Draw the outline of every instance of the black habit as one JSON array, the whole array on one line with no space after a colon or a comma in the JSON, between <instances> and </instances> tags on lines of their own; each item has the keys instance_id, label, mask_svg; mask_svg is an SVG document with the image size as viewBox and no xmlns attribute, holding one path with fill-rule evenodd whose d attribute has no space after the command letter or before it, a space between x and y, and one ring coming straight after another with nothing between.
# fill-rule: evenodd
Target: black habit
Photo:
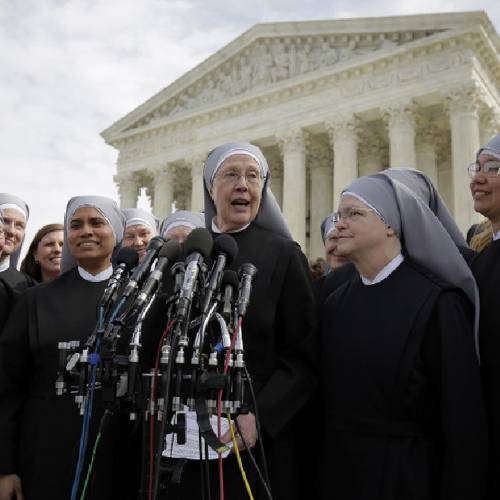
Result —
<instances>
[{"instance_id":1,"label":"black habit","mask_svg":"<svg viewBox=\"0 0 500 500\"><path fill-rule=\"evenodd\" d=\"M296 243L260 227L254 223L241 232L231 233L239 246L239 253L232 266L236 271L242 263L250 262L257 267L256 279L253 284L250 305L242 325L245 360L254 385L274 500L298 500L302 498L299 488L301 479L299 456L302 444L311 438L305 423L300 427L295 420L301 408L307 401L316 387L316 320L314 295L307 260ZM225 461L225 495L232 500L247 499L247 494L234 458L231 454ZM185 468L179 497L171 497L188 500L201 498L199 488L199 463L191 460ZM251 484L254 498L262 500L267 497L245 452L242 452L245 470ZM217 459L210 463L213 498L218 498ZM258 460L258 446L253 451Z\"/></svg>"},{"instance_id":2,"label":"black habit","mask_svg":"<svg viewBox=\"0 0 500 500\"><path fill-rule=\"evenodd\" d=\"M490 449L489 457L488 500L500 499L500 322L498 294L500 287L500 239L488 245L473 261L471 267L479 288L481 308L479 337L481 361L481 372L489 427L489 439Z\"/></svg>"},{"instance_id":3,"label":"black habit","mask_svg":"<svg viewBox=\"0 0 500 500\"><path fill-rule=\"evenodd\" d=\"M58 365L58 342L73 340L85 341L93 331L97 321L97 304L108 282L90 282L82 279L75 268L52 281L27 290L14 309L0 338L0 474L16 473L20 476L26 500L65 500L69 498L76 464L82 420L72 395L55 396L55 382ZM127 415L115 415L103 434L96 458L94 479L86 498L102 500L136 498L140 449L134 439ZM96 428L103 411L100 401L100 391L96 391L96 397L87 453L88 458L96 433Z\"/></svg>"},{"instance_id":4,"label":"black habit","mask_svg":"<svg viewBox=\"0 0 500 500\"><path fill-rule=\"evenodd\" d=\"M357 275L328 298L322 310L320 336L323 404L325 413L324 449L322 483L322 498L336 500L480 500L483 496L483 484L486 465L486 428L481 394L479 368L474 348L471 305L461 292L450 288L407 259L381 283L365 286Z\"/></svg>"}]
</instances>

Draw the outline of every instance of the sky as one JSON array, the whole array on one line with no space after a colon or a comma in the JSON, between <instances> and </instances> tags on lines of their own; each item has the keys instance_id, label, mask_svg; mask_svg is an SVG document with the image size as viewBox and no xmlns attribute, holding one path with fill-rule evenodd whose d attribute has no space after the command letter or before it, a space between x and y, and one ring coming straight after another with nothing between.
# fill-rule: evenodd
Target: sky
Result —
<instances>
[{"instance_id":1,"label":"sky","mask_svg":"<svg viewBox=\"0 0 500 500\"><path fill-rule=\"evenodd\" d=\"M254 0L250 1L218 0L0 0L0 191L18 195L29 204L31 212L26 238L29 242L38 228L47 223L62 222L65 207L69 197L85 194L100 194L119 200L112 176L116 173L117 151L106 144L99 133L255 24L267 22L363 17L474 10L485 10L500 32L500 2L496 0L390 0L375 2L368 0ZM139 206L147 207L145 194L140 197Z\"/></svg>"}]
</instances>

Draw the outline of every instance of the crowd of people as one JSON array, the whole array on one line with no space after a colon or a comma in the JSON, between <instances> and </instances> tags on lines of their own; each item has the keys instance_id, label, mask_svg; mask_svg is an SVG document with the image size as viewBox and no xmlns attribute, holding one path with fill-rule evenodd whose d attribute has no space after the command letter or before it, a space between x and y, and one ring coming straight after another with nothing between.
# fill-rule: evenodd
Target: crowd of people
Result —
<instances>
[{"instance_id":1,"label":"crowd of people","mask_svg":"<svg viewBox=\"0 0 500 500\"><path fill-rule=\"evenodd\" d=\"M156 235L182 243L194 228L207 228L214 237L230 233L240 249L231 267L250 262L258 268L244 325L246 361L256 395L256 406L238 417L238 444L254 499L271 498L245 450L263 441L265 452L263 456L274 500L316 498L328 500L492 500L500 498L500 339L500 320L496 313L496 287L500 282L500 133L483 146L470 166L464 158L464 176L469 175L474 208L485 219L463 236L429 177L414 169L393 168L359 178L344 188L335 212L326 216L321 226L326 258L310 266L302 250L293 239L270 187L270 169L259 147L244 143L223 144L212 151L204 163L204 212L175 211L161 222L143 209L119 209L115 201L101 196L78 196L68 201L63 224L50 223L38 230L19 268L18 262L29 217L29 204L12 194L0 193L0 500L69 499L77 460L82 418L70 394L56 397L54 389L59 342L88 339L97 322L97 305L113 272L116 254L122 247L132 247L143 260L150 240ZM141 471L141 431L127 416L116 413L95 458L95 472L87 499L137 499ZM164 486L162 498L177 499L220 498L217 460L209 460L209 493L201 489L199 460L184 454L181 444L164 461L171 478ZM233 500L248 498L235 453L224 457L225 497ZM166 291L149 312L144 352L162 336ZM94 420L89 424L95 429L103 410L97 398ZM220 439L225 443L232 441L229 430Z\"/></svg>"}]
</instances>

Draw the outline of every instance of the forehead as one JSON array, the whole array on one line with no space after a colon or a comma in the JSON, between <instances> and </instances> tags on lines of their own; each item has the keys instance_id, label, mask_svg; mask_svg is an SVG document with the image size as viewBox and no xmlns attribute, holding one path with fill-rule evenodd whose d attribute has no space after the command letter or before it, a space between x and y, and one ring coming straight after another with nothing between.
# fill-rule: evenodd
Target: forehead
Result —
<instances>
[{"instance_id":1,"label":"forehead","mask_svg":"<svg viewBox=\"0 0 500 500\"><path fill-rule=\"evenodd\" d=\"M350 207L365 208L369 208L366 204L362 203L359 199L353 196L349 195L343 195L340 200L339 207L339 208Z\"/></svg>"},{"instance_id":2,"label":"forehead","mask_svg":"<svg viewBox=\"0 0 500 500\"><path fill-rule=\"evenodd\" d=\"M225 159L221 165L220 170L226 170L232 168L248 168L252 167L258 170L260 167L256 160L252 157L248 155L242 154L235 154Z\"/></svg>"},{"instance_id":3,"label":"forehead","mask_svg":"<svg viewBox=\"0 0 500 500\"><path fill-rule=\"evenodd\" d=\"M96 208L92 207L80 207L75 210L75 211L72 216L71 220L86 218L100 218L105 219L102 215Z\"/></svg>"},{"instance_id":4,"label":"forehead","mask_svg":"<svg viewBox=\"0 0 500 500\"><path fill-rule=\"evenodd\" d=\"M148 226L144 224L133 224L135 225L128 226L125 231L125 234L137 234L145 232L151 233L151 228Z\"/></svg>"},{"instance_id":5,"label":"forehead","mask_svg":"<svg viewBox=\"0 0 500 500\"><path fill-rule=\"evenodd\" d=\"M2 210L2 212L3 218L9 220L26 222L26 220L24 216L20 211L15 209L16 208L6 208Z\"/></svg>"},{"instance_id":6,"label":"forehead","mask_svg":"<svg viewBox=\"0 0 500 500\"><path fill-rule=\"evenodd\" d=\"M56 240L58 241L63 240L63 231L61 230L55 230L48 233L42 237L41 242L47 242Z\"/></svg>"}]
</instances>

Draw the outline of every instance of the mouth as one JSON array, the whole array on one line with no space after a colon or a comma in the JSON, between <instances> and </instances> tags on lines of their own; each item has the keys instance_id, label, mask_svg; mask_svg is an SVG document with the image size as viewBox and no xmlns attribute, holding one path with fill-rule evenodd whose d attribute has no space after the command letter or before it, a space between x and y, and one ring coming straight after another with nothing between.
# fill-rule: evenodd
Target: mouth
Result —
<instances>
[{"instance_id":1,"label":"mouth","mask_svg":"<svg viewBox=\"0 0 500 500\"><path fill-rule=\"evenodd\" d=\"M58 264L62 263L61 262L61 258L59 255L58 257L54 257L49 259L51 263Z\"/></svg>"},{"instance_id":2,"label":"mouth","mask_svg":"<svg viewBox=\"0 0 500 500\"><path fill-rule=\"evenodd\" d=\"M473 199L477 200L482 198L492 193L486 191L480 190L474 190L473 193Z\"/></svg>"},{"instance_id":3,"label":"mouth","mask_svg":"<svg viewBox=\"0 0 500 500\"><path fill-rule=\"evenodd\" d=\"M231 201L231 203L232 206L237 206L246 207L250 205L250 201L243 198L237 198Z\"/></svg>"},{"instance_id":4,"label":"mouth","mask_svg":"<svg viewBox=\"0 0 500 500\"><path fill-rule=\"evenodd\" d=\"M95 241L82 241L77 244L78 247L85 248L92 248L99 245L99 243Z\"/></svg>"}]
</instances>

